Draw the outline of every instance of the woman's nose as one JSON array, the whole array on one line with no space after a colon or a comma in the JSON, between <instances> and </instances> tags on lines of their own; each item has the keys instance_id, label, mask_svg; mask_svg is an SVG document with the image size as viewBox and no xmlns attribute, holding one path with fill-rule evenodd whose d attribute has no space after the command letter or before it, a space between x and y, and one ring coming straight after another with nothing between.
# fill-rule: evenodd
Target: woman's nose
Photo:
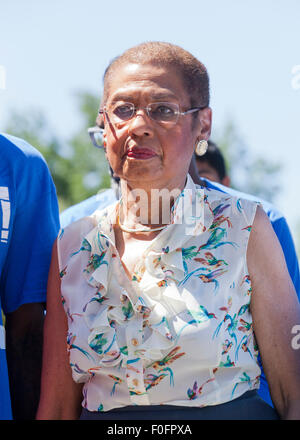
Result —
<instances>
[{"instance_id":1,"label":"woman's nose","mask_svg":"<svg viewBox=\"0 0 300 440\"><path fill-rule=\"evenodd\" d=\"M138 109L131 120L130 120L128 128L128 132L137 136L150 136L153 132L152 122L151 121L146 111L147 110L140 109L139 110Z\"/></svg>"}]
</instances>

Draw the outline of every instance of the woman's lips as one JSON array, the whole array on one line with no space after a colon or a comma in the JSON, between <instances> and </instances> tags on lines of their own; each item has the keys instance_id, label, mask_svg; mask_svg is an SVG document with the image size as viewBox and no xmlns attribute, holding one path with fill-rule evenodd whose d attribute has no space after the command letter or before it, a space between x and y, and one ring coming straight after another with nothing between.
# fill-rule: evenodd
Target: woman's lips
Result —
<instances>
[{"instance_id":1,"label":"woman's lips","mask_svg":"<svg viewBox=\"0 0 300 440\"><path fill-rule=\"evenodd\" d=\"M146 148L132 148L134 149L129 149L126 153L127 157L137 159L141 159L141 160L145 159L149 159L157 155L156 154L154 151Z\"/></svg>"}]
</instances>

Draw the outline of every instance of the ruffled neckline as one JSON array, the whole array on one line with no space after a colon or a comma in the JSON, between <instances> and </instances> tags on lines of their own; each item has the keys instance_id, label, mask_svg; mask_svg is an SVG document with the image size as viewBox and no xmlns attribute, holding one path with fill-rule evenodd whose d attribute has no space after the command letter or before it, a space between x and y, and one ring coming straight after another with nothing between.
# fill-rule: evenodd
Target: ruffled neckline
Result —
<instances>
[{"instance_id":1,"label":"ruffled neckline","mask_svg":"<svg viewBox=\"0 0 300 440\"><path fill-rule=\"evenodd\" d=\"M117 202L99 213L95 213L97 220L97 225L84 237L85 249L90 253L87 265L84 270L84 276L88 284L96 289L95 294L86 305L84 309L84 319L90 331L87 344L98 354L98 366L113 366L119 364L126 366L130 359L127 346L119 347L116 330L119 325L127 325L134 319L140 320L142 329L147 329L147 336L135 351L135 355L149 363L160 359L169 351L175 347L177 336L169 325L169 321L173 316L186 310L186 303L182 299L178 286L185 273L185 269L181 249L188 238L184 230L188 226L190 235L198 235L205 231L213 221L213 214L206 208L205 213L205 218L198 218L192 215L194 211L190 208L197 203L204 206L205 201L204 188L197 188L188 175L186 187L174 203L173 222L158 234L146 250L137 266L132 281L128 278L123 267L116 249L113 226L116 216ZM185 197L189 197L188 203L181 203ZM116 281L120 287L116 289ZM182 224L178 221L183 218Z\"/></svg>"}]
</instances>

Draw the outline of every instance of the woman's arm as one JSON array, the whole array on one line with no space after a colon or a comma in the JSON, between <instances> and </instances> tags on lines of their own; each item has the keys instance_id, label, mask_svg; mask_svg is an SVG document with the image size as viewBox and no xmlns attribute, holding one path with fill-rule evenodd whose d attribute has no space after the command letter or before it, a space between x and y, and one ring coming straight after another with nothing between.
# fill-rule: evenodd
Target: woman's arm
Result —
<instances>
[{"instance_id":1,"label":"woman's arm","mask_svg":"<svg viewBox=\"0 0 300 440\"><path fill-rule=\"evenodd\" d=\"M53 419L58 420L66 419L70 420L78 419L80 415L82 395L82 388L83 384L76 384L72 378L67 349L67 319L61 300L60 283L57 253L57 247L55 242L52 253L52 258L48 280L47 301L47 310L44 328L43 358L41 388L41 394L36 419L49 420Z\"/></svg>"},{"instance_id":2,"label":"woman's arm","mask_svg":"<svg viewBox=\"0 0 300 440\"><path fill-rule=\"evenodd\" d=\"M298 299L287 269L283 253L277 238L266 215L262 209L258 208L250 235L247 256L247 262L253 289L251 303L251 309L253 320L253 327L261 355L264 369L270 388L271 396L275 406L281 418L286 419L300 419L300 350L293 349L292 344L293 335L292 330L294 326L300 324L300 308Z\"/></svg>"}]
</instances>

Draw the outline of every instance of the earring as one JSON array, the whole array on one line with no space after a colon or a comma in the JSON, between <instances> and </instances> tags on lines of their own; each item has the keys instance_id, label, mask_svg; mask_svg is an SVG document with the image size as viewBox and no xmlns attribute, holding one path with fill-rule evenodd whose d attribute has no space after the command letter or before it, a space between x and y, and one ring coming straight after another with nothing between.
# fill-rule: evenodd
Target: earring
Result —
<instances>
[{"instance_id":1,"label":"earring","mask_svg":"<svg viewBox=\"0 0 300 440\"><path fill-rule=\"evenodd\" d=\"M197 142L195 148L195 152L197 156L202 156L206 153L208 146L208 144L206 140L201 140Z\"/></svg>"}]
</instances>

